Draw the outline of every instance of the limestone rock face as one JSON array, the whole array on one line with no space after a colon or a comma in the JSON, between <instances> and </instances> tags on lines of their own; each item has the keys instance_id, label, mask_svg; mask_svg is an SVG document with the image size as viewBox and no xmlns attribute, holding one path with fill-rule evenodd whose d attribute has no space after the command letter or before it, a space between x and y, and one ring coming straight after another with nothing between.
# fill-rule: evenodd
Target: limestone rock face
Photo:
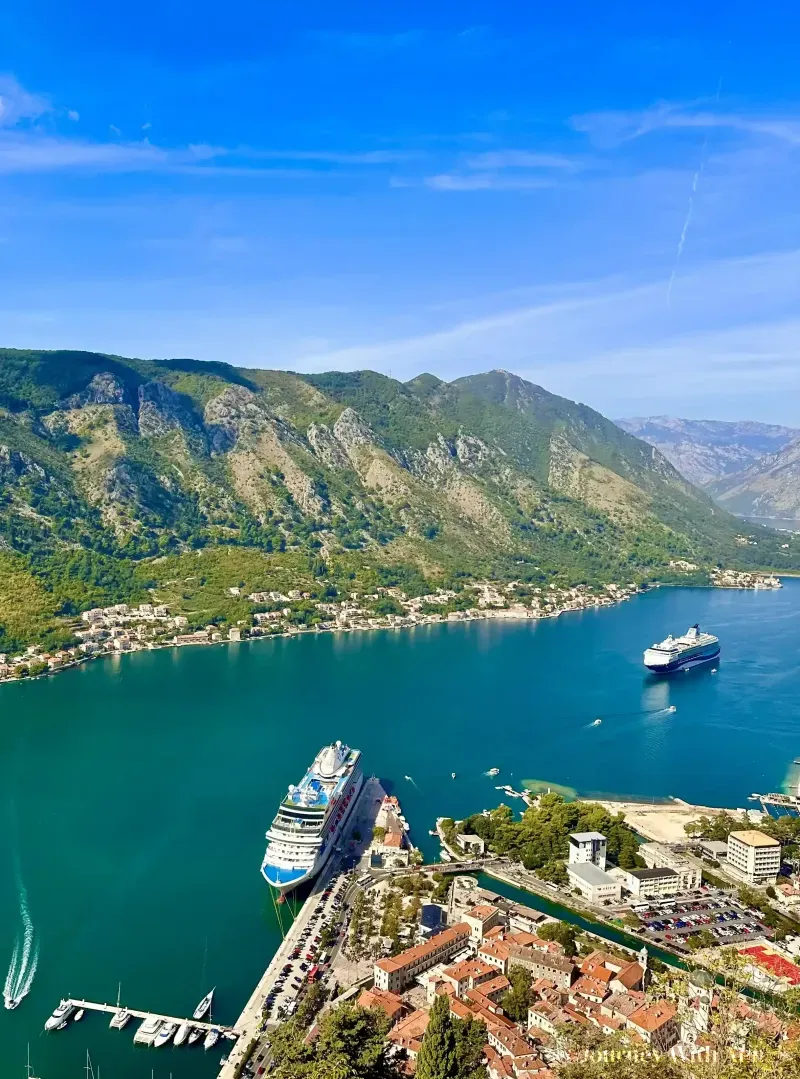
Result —
<instances>
[{"instance_id":1,"label":"limestone rock face","mask_svg":"<svg viewBox=\"0 0 800 1079\"><path fill-rule=\"evenodd\" d=\"M126 391L122 382L109 372L102 372L94 375L84 391L69 398L66 403L68 408L77 408L89 404L124 404L126 400Z\"/></svg>"},{"instance_id":2,"label":"limestone rock face","mask_svg":"<svg viewBox=\"0 0 800 1079\"><path fill-rule=\"evenodd\" d=\"M42 479L47 475L44 468L20 451L14 450L8 446L0 444L0 483L13 483L26 476L30 476Z\"/></svg>"},{"instance_id":3,"label":"limestone rock face","mask_svg":"<svg viewBox=\"0 0 800 1079\"><path fill-rule=\"evenodd\" d=\"M326 424L311 423L307 431L307 439L313 450L323 463L332 468L350 468L350 462L346 450Z\"/></svg>"},{"instance_id":4,"label":"limestone rock face","mask_svg":"<svg viewBox=\"0 0 800 1079\"><path fill-rule=\"evenodd\" d=\"M348 454L357 447L371 444L375 441L373 433L369 427L352 407L347 407L342 412L333 427L333 434L336 439L344 448Z\"/></svg>"},{"instance_id":5,"label":"limestone rock face","mask_svg":"<svg viewBox=\"0 0 800 1079\"><path fill-rule=\"evenodd\" d=\"M184 402L183 397L161 382L151 381L140 385L138 393L138 421L140 434L145 437L159 437L167 434L176 429L196 430L198 426L196 418Z\"/></svg>"}]
</instances>

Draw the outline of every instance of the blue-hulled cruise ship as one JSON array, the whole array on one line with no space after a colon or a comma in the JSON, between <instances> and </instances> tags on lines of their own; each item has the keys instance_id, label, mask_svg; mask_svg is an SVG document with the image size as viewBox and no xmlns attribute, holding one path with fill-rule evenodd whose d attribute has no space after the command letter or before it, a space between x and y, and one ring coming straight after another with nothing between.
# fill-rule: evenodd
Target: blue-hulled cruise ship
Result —
<instances>
[{"instance_id":1,"label":"blue-hulled cruise ship","mask_svg":"<svg viewBox=\"0 0 800 1079\"><path fill-rule=\"evenodd\" d=\"M338 741L321 749L299 784L290 787L266 836L268 842L261 870L268 883L284 894L317 874L327 861L338 842L363 784L361 753Z\"/></svg>"},{"instance_id":2,"label":"blue-hulled cruise ship","mask_svg":"<svg viewBox=\"0 0 800 1079\"><path fill-rule=\"evenodd\" d=\"M694 624L684 636L675 638L670 635L663 641L645 650L643 658L645 666L654 673L667 674L680 670L688 669L717 659L720 654L719 640L715 635L700 631L699 625Z\"/></svg>"}]
</instances>

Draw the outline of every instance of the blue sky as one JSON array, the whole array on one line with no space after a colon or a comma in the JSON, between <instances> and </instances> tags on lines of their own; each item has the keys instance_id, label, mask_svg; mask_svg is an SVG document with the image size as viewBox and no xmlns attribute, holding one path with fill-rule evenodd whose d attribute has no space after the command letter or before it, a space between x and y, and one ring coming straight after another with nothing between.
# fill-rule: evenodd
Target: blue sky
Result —
<instances>
[{"instance_id":1,"label":"blue sky","mask_svg":"<svg viewBox=\"0 0 800 1079\"><path fill-rule=\"evenodd\" d=\"M134 5L6 0L0 17L0 343L19 347L86 348L139 356L192 356L243 365L314 370L371 367L405 380L426 369L446 378L502 366L613 416L660 413L800 423L800 69L795 56L800 17L788 4L672 4L303 3L140 2Z\"/></svg>"}]
</instances>

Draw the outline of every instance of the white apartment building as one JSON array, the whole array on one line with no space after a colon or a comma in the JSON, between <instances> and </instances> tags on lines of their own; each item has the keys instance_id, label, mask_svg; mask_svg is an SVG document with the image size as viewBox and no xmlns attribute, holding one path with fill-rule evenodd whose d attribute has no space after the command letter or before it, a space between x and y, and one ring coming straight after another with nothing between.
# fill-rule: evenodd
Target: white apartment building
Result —
<instances>
[{"instance_id":1,"label":"white apartment building","mask_svg":"<svg viewBox=\"0 0 800 1079\"><path fill-rule=\"evenodd\" d=\"M606 850L607 844L605 836L598 832L584 832L569 834L569 855L568 860L569 864L592 864L601 870L605 870L606 862Z\"/></svg>"},{"instance_id":2,"label":"white apartment building","mask_svg":"<svg viewBox=\"0 0 800 1079\"><path fill-rule=\"evenodd\" d=\"M680 891L691 891L699 887L701 882L701 870L695 866L683 855L665 844L656 842L650 842L640 845L638 852L643 858L648 869L659 868L665 868L670 869L677 873L680 879L679 886Z\"/></svg>"},{"instance_id":3,"label":"white apartment building","mask_svg":"<svg viewBox=\"0 0 800 1079\"><path fill-rule=\"evenodd\" d=\"M627 870L617 869L613 870L614 875L631 894L637 897L646 898L670 896L678 894L682 889L680 876L675 870L665 867L655 867L651 868Z\"/></svg>"},{"instance_id":4,"label":"white apartment building","mask_svg":"<svg viewBox=\"0 0 800 1079\"><path fill-rule=\"evenodd\" d=\"M766 834L753 829L731 832L728 841L728 851L727 868L752 884L775 884L781 865L781 847L779 842Z\"/></svg>"},{"instance_id":5,"label":"white apartment building","mask_svg":"<svg viewBox=\"0 0 800 1079\"><path fill-rule=\"evenodd\" d=\"M591 903L601 903L605 901L620 902L622 886L621 882L591 862L577 864L573 863L566 865L570 886L576 889Z\"/></svg>"}]
</instances>

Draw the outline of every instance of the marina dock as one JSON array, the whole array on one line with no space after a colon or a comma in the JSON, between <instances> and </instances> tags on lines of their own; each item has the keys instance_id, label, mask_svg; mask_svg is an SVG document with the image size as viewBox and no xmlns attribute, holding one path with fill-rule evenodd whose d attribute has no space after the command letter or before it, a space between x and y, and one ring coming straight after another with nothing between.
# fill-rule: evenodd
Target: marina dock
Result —
<instances>
[{"instance_id":1,"label":"marina dock","mask_svg":"<svg viewBox=\"0 0 800 1079\"><path fill-rule=\"evenodd\" d=\"M125 1008L133 1018L141 1020L156 1018L163 1022L168 1022L180 1025L185 1023L196 1029L201 1029L205 1032L212 1030L217 1030L225 1036L236 1035L233 1027L218 1023L198 1020L191 1018L173 1016L131 1008ZM102 1012L112 1015L118 1012L122 1006L70 998L68 1002L76 1009L81 1009Z\"/></svg>"}]
</instances>

